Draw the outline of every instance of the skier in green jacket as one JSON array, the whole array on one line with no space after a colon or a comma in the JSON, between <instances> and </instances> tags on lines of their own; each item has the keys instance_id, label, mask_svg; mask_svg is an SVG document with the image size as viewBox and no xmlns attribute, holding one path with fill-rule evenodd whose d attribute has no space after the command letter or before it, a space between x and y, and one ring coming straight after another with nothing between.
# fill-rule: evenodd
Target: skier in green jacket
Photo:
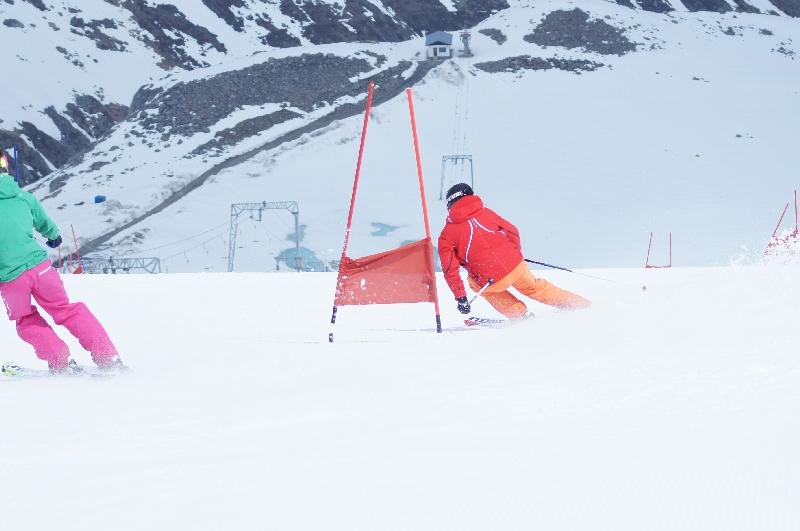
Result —
<instances>
[{"instance_id":1,"label":"skier in green jacket","mask_svg":"<svg viewBox=\"0 0 800 531\"><path fill-rule=\"evenodd\" d=\"M22 190L8 172L10 162L4 152L0 151L0 290L9 319L15 321L18 334L25 341L32 345L38 358L47 361L52 373L79 373L83 370L71 359L69 349L31 303L31 297L53 318L56 324L65 326L91 354L94 362L103 370L115 370L124 368L113 343L100 323L83 303L70 303L59 274L33 236L33 228L44 237L49 248L57 248L62 242L58 227L47 215L38 200L31 194Z\"/></svg>"}]
</instances>

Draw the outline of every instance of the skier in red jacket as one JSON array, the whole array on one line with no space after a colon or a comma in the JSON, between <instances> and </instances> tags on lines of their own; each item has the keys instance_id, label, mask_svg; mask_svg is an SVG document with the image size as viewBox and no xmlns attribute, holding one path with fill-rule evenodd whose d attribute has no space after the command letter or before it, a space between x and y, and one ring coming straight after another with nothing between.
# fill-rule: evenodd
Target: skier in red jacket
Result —
<instances>
[{"instance_id":1,"label":"skier in red jacket","mask_svg":"<svg viewBox=\"0 0 800 531\"><path fill-rule=\"evenodd\" d=\"M481 200L467 184L459 183L450 188L447 193L448 219L438 241L438 249L444 276L457 301L459 312L467 315L471 310L459 272L459 267L463 266L468 271L470 288L477 292L491 282L483 293L483 297L499 312L511 320L526 317L527 306L507 290L512 287L524 295L545 304L564 309L577 309L590 307L591 302L581 296L562 289L545 280L533 276L524 261L519 232L515 226L484 206Z\"/></svg>"}]
</instances>

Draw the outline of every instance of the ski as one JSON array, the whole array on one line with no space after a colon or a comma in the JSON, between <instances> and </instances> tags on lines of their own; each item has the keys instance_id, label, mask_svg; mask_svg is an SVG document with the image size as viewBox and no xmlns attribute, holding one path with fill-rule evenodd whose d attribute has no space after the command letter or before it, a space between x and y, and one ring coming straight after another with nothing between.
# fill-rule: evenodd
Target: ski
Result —
<instances>
[{"instance_id":1,"label":"ski","mask_svg":"<svg viewBox=\"0 0 800 531\"><path fill-rule=\"evenodd\" d=\"M466 326L481 326L496 327L508 324L509 320L503 319L483 318L481 317L471 316L463 321Z\"/></svg>"},{"instance_id":2,"label":"ski","mask_svg":"<svg viewBox=\"0 0 800 531\"><path fill-rule=\"evenodd\" d=\"M82 371L76 374L68 373L53 373L48 369L37 369L21 366L14 363L3 363L0 367L0 374L3 378L12 379L26 379L52 377L69 378L111 378L122 373L119 371L102 371L96 367L94 368L81 367Z\"/></svg>"},{"instance_id":3,"label":"ski","mask_svg":"<svg viewBox=\"0 0 800 531\"><path fill-rule=\"evenodd\" d=\"M464 320L464 324L469 327L477 327L500 328L514 325L532 318L534 314L528 313L523 318L511 320L507 319L488 318L472 316Z\"/></svg>"}]
</instances>

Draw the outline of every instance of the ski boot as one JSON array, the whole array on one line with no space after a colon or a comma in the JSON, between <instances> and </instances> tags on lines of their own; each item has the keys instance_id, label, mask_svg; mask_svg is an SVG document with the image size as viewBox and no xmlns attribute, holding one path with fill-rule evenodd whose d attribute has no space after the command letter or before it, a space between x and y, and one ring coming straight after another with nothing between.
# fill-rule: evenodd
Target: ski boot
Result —
<instances>
[{"instance_id":1,"label":"ski boot","mask_svg":"<svg viewBox=\"0 0 800 531\"><path fill-rule=\"evenodd\" d=\"M21 374L24 372L24 368L21 367L12 363L4 363L0 369L0 373L6 376L16 376Z\"/></svg>"},{"instance_id":2,"label":"ski boot","mask_svg":"<svg viewBox=\"0 0 800 531\"><path fill-rule=\"evenodd\" d=\"M84 369L80 366L71 358L64 367L59 368L55 368L53 365L49 364L49 368L52 375L57 375L78 376L84 373Z\"/></svg>"},{"instance_id":3,"label":"ski boot","mask_svg":"<svg viewBox=\"0 0 800 531\"><path fill-rule=\"evenodd\" d=\"M121 360L119 356L115 356L110 360L102 365L98 365L98 370L103 373L116 374L120 374L125 372L129 369Z\"/></svg>"}]
</instances>

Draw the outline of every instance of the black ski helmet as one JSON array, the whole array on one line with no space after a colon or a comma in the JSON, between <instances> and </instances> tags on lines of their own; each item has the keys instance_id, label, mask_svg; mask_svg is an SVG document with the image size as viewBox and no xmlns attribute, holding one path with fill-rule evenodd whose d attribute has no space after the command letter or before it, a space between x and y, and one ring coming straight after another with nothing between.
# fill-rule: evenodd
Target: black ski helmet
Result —
<instances>
[{"instance_id":1,"label":"black ski helmet","mask_svg":"<svg viewBox=\"0 0 800 531\"><path fill-rule=\"evenodd\" d=\"M470 186L465 183L458 183L449 188L446 195L446 202L448 211L459 199L465 196L469 196L474 195L474 191Z\"/></svg>"}]
</instances>

